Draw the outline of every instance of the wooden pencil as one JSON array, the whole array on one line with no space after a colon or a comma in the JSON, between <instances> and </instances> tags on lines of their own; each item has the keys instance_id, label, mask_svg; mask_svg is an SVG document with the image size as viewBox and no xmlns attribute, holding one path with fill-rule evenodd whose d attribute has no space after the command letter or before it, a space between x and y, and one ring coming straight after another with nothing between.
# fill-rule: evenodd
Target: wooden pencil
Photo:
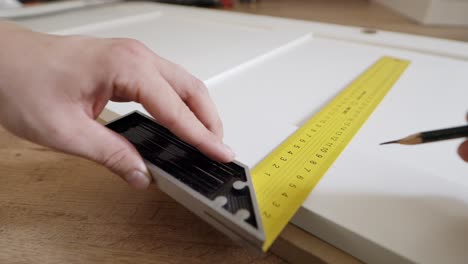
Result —
<instances>
[{"instance_id":1,"label":"wooden pencil","mask_svg":"<svg viewBox=\"0 0 468 264\"><path fill-rule=\"evenodd\" d=\"M398 140L395 140L382 143L379 145L392 144L397 144L412 145L438 141L459 138L468 137L468 124L467 126L463 126L444 129L429 131L417 133Z\"/></svg>"}]
</instances>

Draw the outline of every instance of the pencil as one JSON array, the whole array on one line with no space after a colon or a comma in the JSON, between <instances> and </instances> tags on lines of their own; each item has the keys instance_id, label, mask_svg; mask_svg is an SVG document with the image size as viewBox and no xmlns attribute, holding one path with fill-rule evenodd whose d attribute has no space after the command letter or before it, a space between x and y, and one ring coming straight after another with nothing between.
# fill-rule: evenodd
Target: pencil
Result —
<instances>
[{"instance_id":1,"label":"pencil","mask_svg":"<svg viewBox=\"0 0 468 264\"><path fill-rule=\"evenodd\" d=\"M397 144L412 145L438 141L459 138L468 137L468 124L467 126L463 126L444 129L429 131L417 133L398 140L395 140L382 143L379 145L392 144Z\"/></svg>"}]
</instances>

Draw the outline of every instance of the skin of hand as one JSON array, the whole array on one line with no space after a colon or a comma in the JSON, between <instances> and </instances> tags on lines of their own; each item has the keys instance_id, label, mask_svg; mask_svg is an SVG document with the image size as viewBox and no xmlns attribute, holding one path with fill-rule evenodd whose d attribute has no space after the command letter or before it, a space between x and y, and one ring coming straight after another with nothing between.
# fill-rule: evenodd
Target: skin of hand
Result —
<instances>
[{"instance_id":1,"label":"skin of hand","mask_svg":"<svg viewBox=\"0 0 468 264\"><path fill-rule=\"evenodd\" d=\"M103 165L120 176L132 186L139 189L145 189L150 184L151 178L142 158L128 141L95 121L109 100L116 101L134 101L142 104L147 111L160 122L183 140L194 146L209 157L222 162L233 161L234 155L230 149L222 143L223 129L221 120L204 84L181 67L158 56L138 41L129 39L105 39L81 36L56 36L39 33L24 29L10 23L0 22L1 47L0 52L0 124L13 133L30 141L67 153L87 158Z\"/></svg>"},{"instance_id":2,"label":"skin of hand","mask_svg":"<svg viewBox=\"0 0 468 264\"><path fill-rule=\"evenodd\" d=\"M458 151L458 153L463 160L467 162L468 162L468 140L466 140L459 146ZM468 113L466 116L466 120L468 121Z\"/></svg>"},{"instance_id":3,"label":"skin of hand","mask_svg":"<svg viewBox=\"0 0 468 264\"><path fill-rule=\"evenodd\" d=\"M458 149L458 152L460 156L464 161L468 162L468 140L467 140L463 142Z\"/></svg>"}]
</instances>

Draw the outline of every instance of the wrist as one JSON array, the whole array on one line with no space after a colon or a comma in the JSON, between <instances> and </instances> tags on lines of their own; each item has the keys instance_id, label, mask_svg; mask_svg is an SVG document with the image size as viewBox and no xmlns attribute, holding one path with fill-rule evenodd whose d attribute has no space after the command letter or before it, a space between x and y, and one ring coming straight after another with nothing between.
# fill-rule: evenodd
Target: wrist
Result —
<instances>
[{"instance_id":1,"label":"wrist","mask_svg":"<svg viewBox=\"0 0 468 264\"><path fill-rule=\"evenodd\" d=\"M21 35L29 31L19 26L14 23L5 21L0 21L0 37L1 41L0 52L0 103L4 102L5 98L6 89L10 88L9 87L9 79L14 78L11 75L11 69L15 67L13 66L18 60L16 54L20 54L21 45L22 39Z\"/></svg>"},{"instance_id":2,"label":"wrist","mask_svg":"<svg viewBox=\"0 0 468 264\"><path fill-rule=\"evenodd\" d=\"M3 37L3 34L10 34L16 31L23 30L24 30L23 28L19 26L12 22L6 21L0 21L0 34L2 37L2 39L7 39Z\"/></svg>"}]
</instances>

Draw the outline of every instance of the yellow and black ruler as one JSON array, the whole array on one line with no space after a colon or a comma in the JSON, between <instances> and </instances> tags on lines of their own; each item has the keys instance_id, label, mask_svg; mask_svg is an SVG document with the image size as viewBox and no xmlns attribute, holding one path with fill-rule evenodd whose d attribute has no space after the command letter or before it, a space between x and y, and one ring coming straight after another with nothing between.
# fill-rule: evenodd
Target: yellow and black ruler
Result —
<instances>
[{"instance_id":1,"label":"yellow and black ruler","mask_svg":"<svg viewBox=\"0 0 468 264\"><path fill-rule=\"evenodd\" d=\"M251 173L266 239L262 249L266 251L297 211L315 186L344 149L409 65L409 61L383 56L322 109L280 145L254 168Z\"/></svg>"}]
</instances>

